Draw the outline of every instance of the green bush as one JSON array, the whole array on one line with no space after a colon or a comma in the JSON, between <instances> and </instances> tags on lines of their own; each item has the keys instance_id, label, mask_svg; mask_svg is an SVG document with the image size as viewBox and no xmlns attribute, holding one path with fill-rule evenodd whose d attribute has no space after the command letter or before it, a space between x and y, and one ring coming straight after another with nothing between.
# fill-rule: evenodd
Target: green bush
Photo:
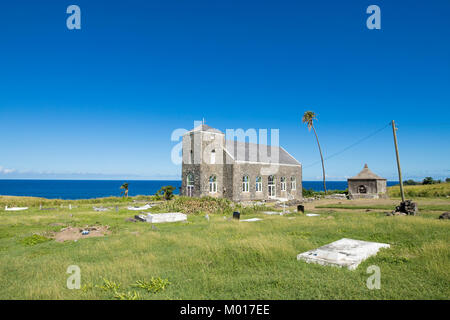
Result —
<instances>
[{"instance_id":1,"label":"green bush","mask_svg":"<svg viewBox=\"0 0 450 320\"><path fill-rule=\"evenodd\" d=\"M442 183L442 181L438 179L439 180L435 180L431 177L427 177L423 180L422 184L425 185L434 184L438 184Z\"/></svg>"},{"instance_id":2,"label":"green bush","mask_svg":"<svg viewBox=\"0 0 450 320\"><path fill-rule=\"evenodd\" d=\"M186 214L205 213L211 214L216 213L224 213L231 212L231 201L227 199L221 198L205 197L197 198L180 196L182 197L177 197L172 201L165 202L161 204L161 208L170 212L178 211Z\"/></svg>"},{"instance_id":3,"label":"green bush","mask_svg":"<svg viewBox=\"0 0 450 320\"><path fill-rule=\"evenodd\" d=\"M419 185L420 183L421 182L417 182L411 179L407 180L404 182L404 185Z\"/></svg>"},{"instance_id":4,"label":"green bush","mask_svg":"<svg viewBox=\"0 0 450 320\"><path fill-rule=\"evenodd\" d=\"M164 186L160 188L161 189L157 191L156 195L158 196L163 195L164 199L167 200L171 200L173 197L173 192L176 188L172 186L168 185L170 186Z\"/></svg>"},{"instance_id":5,"label":"green bush","mask_svg":"<svg viewBox=\"0 0 450 320\"><path fill-rule=\"evenodd\" d=\"M131 292L129 291L125 293L121 293L116 291L114 291L114 298L120 300L141 300L141 296L136 292L135 291Z\"/></svg>"},{"instance_id":6,"label":"green bush","mask_svg":"<svg viewBox=\"0 0 450 320\"><path fill-rule=\"evenodd\" d=\"M156 293L165 289L170 283L168 279L161 279L160 277L156 278L152 277L149 281L143 280L138 280L134 286L137 287L147 290L147 291L152 293Z\"/></svg>"},{"instance_id":7,"label":"green bush","mask_svg":"<svg viewBox=\"0 0 450 320\"><path fill-rule=\"evenodd\" d=\"M303 188L302 191L303 197L312 197L316 195L318 193L315 191L311 188L307 189Z\"/></svg>"},{"instance_id":8,"label":"green bush","mask_svg":"<svg viewBox=\"0 0 450 320\"><path fill-rule=\"evenodd\" d=\"M106 278L102 278L103 282L103 284L98 287L102 289L105 291L111 291L109 290L116 292L121 286L121 284L107 279Z\"/></svg>"}]
</instances>

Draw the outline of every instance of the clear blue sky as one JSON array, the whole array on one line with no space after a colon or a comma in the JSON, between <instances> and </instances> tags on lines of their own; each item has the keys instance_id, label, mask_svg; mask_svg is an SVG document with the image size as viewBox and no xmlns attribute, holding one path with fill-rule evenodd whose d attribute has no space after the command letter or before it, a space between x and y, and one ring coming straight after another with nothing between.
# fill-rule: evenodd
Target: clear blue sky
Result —
<instances>
[{"instance_id":1,"label":"clear blue sky","mask_svg":"<svg viewBox=\"0 0 450 320\"><path fill-rule=\"evenodd\" d=\"M302 112L312 110L318 114L317 130L326 157L339 151L395 119L399 128L398 135L404 178L421 178L429 175L439 179L449 176L450 142L450 0L416 1L293 1L220 1L212 0L84 1L84 0L2 1L0 14L0 178L101 178L108 179L179 178L181 167L171 163L172 131L178 128L191 129L194 120L206 119L206 123L221 130L232 128L280 128L280 144L304 164L304 181L321 179L321 165L307 166L319 160L315 137L300 123ZM397 180L391 127L349 150L325 162L329 180L342 180L359 172L365 163L375 172L389 179ZM367 30L365 9L373 3L381 7L381 30ZM66 26L66 8L73 3L81 7L81 30L68 30Z\"/></svg>"}]
</instances>

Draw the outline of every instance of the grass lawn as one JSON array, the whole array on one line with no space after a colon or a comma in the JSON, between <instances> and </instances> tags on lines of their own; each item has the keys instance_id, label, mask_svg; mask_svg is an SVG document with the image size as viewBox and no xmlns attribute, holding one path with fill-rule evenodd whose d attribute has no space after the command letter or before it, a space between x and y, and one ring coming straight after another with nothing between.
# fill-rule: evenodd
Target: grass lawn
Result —
<instances>
[{"instance_id":1,"label":"grass lawn","mask_svg":"<svg viewBox=\"0 0 450 320\"><path fill-rule=\"evenodd\" d=\"M343 203L337 204L330 204L318 205L314 208L335 208L339 209L360 210L364 209L385 210L391 211L396 207L391 204L365 204L363 203L355 205L350 202ZM423 204L418 208L422 211L450 211L450 200L448 203L434 204Z\"/></svg>"},{"instance_id":2,"label":"grass lawn","mask_svg":"<svg viewBox=\"0 0 450 320\"><path fill-rule=\"evenodd\" d=\"M414 185L404 186L405 197L409 198L424 197L450 197L450 183L438 183L440 184L420 185ZM388 193L390 197L401 197L400 192L400 188L397 184L397 186L389 187L388 189Z\"/></svg>"},{"instance_id":3,"label":"grass lawn","mask_svg":"<svg viewBox=\"0 0 450 320\"><path fill-rule=\"evenodd\" d=\"M450 221L437 219L442 212L449 210L450 199L419 199L420 216L387 216L377 209L391 209L398 200L356 201L353 209L349 200L344 208L332 210L320 206L339 205L340 200L321 200L307 206L308 211L322 213L320 217L309 217L302 215L268 216L261 213L262 208L242 210L244 218L261 217L264 221L250 222L230 221L223 218L231 216L232 208L219 209L226 214L211 213L209 222L204 217L209 199L204 201L202 212L189 214L187 223L180 222L156 225L156 231L149 223L124 221L138 213L125 209L130 204L124 200L112 198L101 200L68 201L25 198L0 197L0 272L0 299L109 299L128 298L155 299L450 299ZM354 271L333 267L310 264L295 259L297 254L326 244L344 237L392 244L390 249L382 249L377 256L369 258ZM77 241L58 242L45 238L52 232L56 232L65 226L82 227L87 225L109 225L111 233L103 237L81 239ZM82 290L67 290L66 282L69 275L65 272L70 264L80 266ZM367 269L372 264L381 268L381 290L370 290L366 287ZM139 279L151 283L152 278L170 281L164 289L154 292L133 286ZM104 206L119 206L120 211L95 212L91 207L99 202ZM5 205L32 205L28 211L12 212L3 210ZM39 210L38 202L47 207L56 206L56 210ZM151 211L164 211L165 203ZM71 210L66 206L70 203L77 207ZM365 212L368 207L376 211Z\"/></svg>"}]
</instances>

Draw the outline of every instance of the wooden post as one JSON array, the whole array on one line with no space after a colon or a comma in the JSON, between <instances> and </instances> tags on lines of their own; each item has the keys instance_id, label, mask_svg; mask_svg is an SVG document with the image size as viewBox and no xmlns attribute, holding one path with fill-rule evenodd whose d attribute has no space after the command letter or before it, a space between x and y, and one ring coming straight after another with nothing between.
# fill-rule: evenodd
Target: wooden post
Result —
<instances>
[{"instance_id":1,"label":"wooden post","mask_svg":"<svg viewBox=\"0 0 450 320\"><path fill-rule=\"evenodd\" d=\"M403 203L405 200L403 187L401 171L399 156L397 140L396 132L397 128L395 126L395 122L396 121L392 120L392 124L394 140L396 155L398 171L399 181L400 185L400 189L402 200Z\"/></svg>"}]
</instances>

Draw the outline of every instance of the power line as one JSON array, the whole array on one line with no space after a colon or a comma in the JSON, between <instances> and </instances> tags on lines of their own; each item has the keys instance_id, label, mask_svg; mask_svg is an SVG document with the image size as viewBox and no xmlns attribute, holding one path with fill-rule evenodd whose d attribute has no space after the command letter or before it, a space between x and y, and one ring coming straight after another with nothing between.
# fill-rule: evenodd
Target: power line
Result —
<instances>
[{"instance_id":1,"label":"power line","mask_svg":"<svg viewBox=\"0 0 450 320\"><path fill-rule=\"evenodd\" d=\"M324 161L334 157L344 152L366 140L382 131L391 125L389 122L388 124L381 128L368 135L354 143L343 149L329 156L324 158ZM313 163L303 167L304 168L306 168L311 167L320 163L322 162L320 160Z\"/></svg>"}]
</instances>

